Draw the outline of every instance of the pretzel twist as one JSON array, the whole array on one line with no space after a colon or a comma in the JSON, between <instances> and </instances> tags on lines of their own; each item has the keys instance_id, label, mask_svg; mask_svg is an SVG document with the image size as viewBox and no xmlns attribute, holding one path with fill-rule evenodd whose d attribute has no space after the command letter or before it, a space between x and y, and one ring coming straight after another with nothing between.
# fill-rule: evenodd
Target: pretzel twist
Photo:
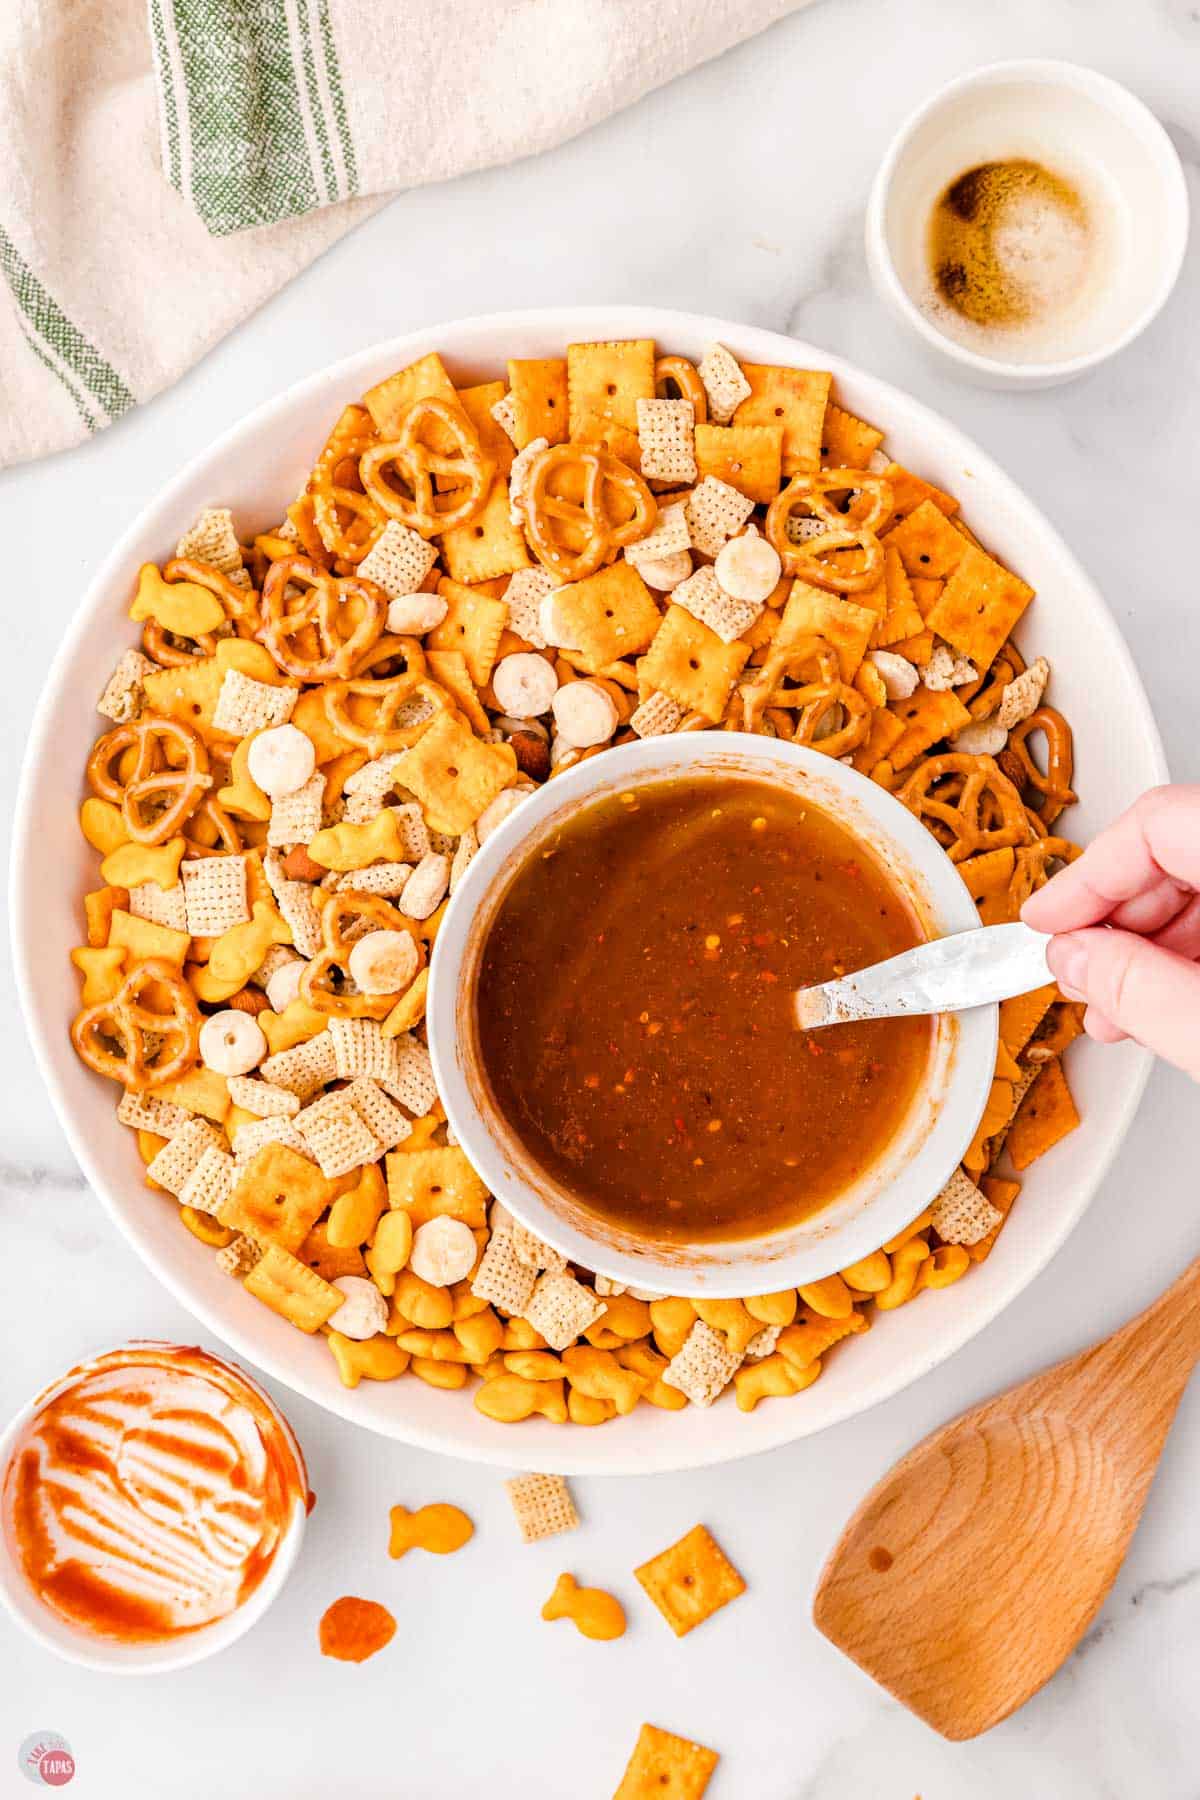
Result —
<instances>
[{"instance_id":1,"label":"pretzel twist","mask_svg":"<svg viewBox=\"0 0 1200 1800\"><path fill-rule=\"evenodd\" d=\"M94 745L86 766L87 779L94 793L121 808L125 829L131 841L147 845L159 845L178 833L213 786L207 748L198 734L180 720L149 714L123 724L104 734ZM112 765L132 750L134 754L132 771L126 777Z\"/></svg>"},{"instance_id":2,"label":"pretzel twist","mask_svg":"<svg viewBox=\"0 0 1200 1800\"><path fill-rule=\"evenodd\" d=\"M801 578L815 586L845 594L861 591L876 584L883 568L883 548L877 535L893 512L892 488L884 478L851 469L823 469L797 473L769 506L764 533L780 555L784 574ZM797 509L825 528L798 542L789 535L789 523ZM829 497L849 490L854 496L844 513ZM845 552L856 553L849 561L841 554Z\"/></svg>"},{"instance_id":3,"label":"pretzel twist","mask_svg":"<svg viewBox=\"0 0 1200 1800\"><path fill-rule=\"evenodd\" d=\"M657 514L657 502L642 477L604 449L564 442L541 451L530 464L524 507L526 535L540 562L563 582L577 581L595 572L616 550L647 535ZM581 499L551 491L551 484L565 477L583 482ZM613 505L617 499L623 500L627 516L618 519Z\"/></svg>"},{"instance_id":4,"label":"pretzel twist","mask_svg":"<svg viewBox=\"0 0 1200 1800\"><path fill-rule=\"evenodd\" d=\"M1074 803L1077 797L1072 788L1073 768L1073 738L1071 728L1062 714L1053 707L1041 706L1011 729L1007 748L1020 760L1025 772L1026 784L1041 796L1041 803L1030 809L1037 813L1042 826L1048 830L1068 806ZM1046 747L1046 772L1042 771L1034 760L1028 744L1029 736L1039 732L1043 735Z\"/></svg>"},{"instance_id":5,"label":"pretzel twist","mask_svg":"<svg viewBox=\"0 0 1200 1800\"><path fill-rule=\"evenodd\" d=\"M330 685L325 691L325 712L331 728L343 739L373 757L407 749L423 735L431 721L427 717L408 725L396 724L398 713L412 698L428 700L435 713L454 709L453 697L438 684L424 677L423 665L409 673L386 680L353 680Z\"/></svg>"},{"instance_id":6,"label":"pretzel twist","mask_svg":"<svg viewBox=\"0 0 1200 1800\"><path fill-rule=\"evenodd\" d=\"M929 757L896 789L897 797L937 836L952 861L958 863L984 851L1027 843L1032 834L1019 793L990 756L946 752Z\"/></svg>"},{"instance_id":7,"label":"pretzel twist","mask_svg":"<svg viewBox=\"0 0 1200 1800\"><path fill-rule=\"evenodd\" d=\"M382 588L358 576L335 577L304 556L292 556L273 563L264 582L261 605L262 621L256 634L282 672L305 681L349 678L362 656L377 642L385 626L389 600Z\"/></svg>"},{"instance_id":8,"label":"pretzel twist","mask_svg":"<svg viewBox=\"0 0 1200 1800\"><path fill-rule=\"evenodd\" d=\"M485 455L473 427L460 410L435 397L415 400L402 418L396 438L374 444L360 457L359 474L364 490L382 512L427 538L473 520L486 504L496 467ZM422 433L433 422L450 438L455 454L446 454L423 441ZM434 478L440 476L452 492L435 493ZM390 466L394 480L386 478Z\"/></svg>"},{"instance_id":9,"label":"pretzel twist","mask_svg":"<svg viewBox=\"0 0 1200 1800\"><path fill-rule=\"evenodd\" d=\"M136 965L113 997L81 1011L71 1025L72 1044L83 1062L97 1073L122 1082L125 1087L142 1091L162 1086L188 1072L196 1061L202 1019L190 987L173 965L161 959L149 959ZM153 984L156 998L167 997L167 1011L144 1004L144 993Z\"/></svg>"}]
</instances>

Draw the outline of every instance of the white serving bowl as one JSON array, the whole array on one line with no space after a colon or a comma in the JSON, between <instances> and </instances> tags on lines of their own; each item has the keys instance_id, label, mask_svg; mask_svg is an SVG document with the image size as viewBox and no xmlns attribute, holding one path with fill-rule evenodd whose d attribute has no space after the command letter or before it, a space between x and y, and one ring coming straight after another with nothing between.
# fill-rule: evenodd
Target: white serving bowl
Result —
<instances>
[{"instance_id":1,"label":"white serving bowl","mask_svg":"<svg viewBox=\"0 0 1200 1800\"><path fill-rule=\"evenodd\" d=\"M35 1593L9 1547L6 1533L0 1527L0 1604L33 1640L63 1660L103 1673L140 1677L179 1670L209 1658L242 1637L268 1610L286 1582L298 1558L307 1522L307 1494L299 1494L266 1574L246 1600L232 1612L201 1627L159 1641L126 1643L93 1635L76 1628L49 1607ZM31 1397L0 1432L0 1490L17 1445L32 1418L99 1359L89 1358ZM231 1371L267 1408L291 1446L299 1469L304 1471L304 1456L289 1423L271 1397L246 1371L208 1352L214 1362ZM120 1349L160 1349L164 1346L134 1341Z\"/></svg>"},{"instance_id":2,"label":"white serving bowl","mask_svg":"<svg viewBox=\"0 0 1200 1800\"><path fill-rule=\"evenodd\" d=\"M174 1295L238 1354L345 1419L421 1447L501 1465L572 1472L642 1473L723 1462L813 1433L883 1400L943 1360L984 1326L1042 1269L1082 1214L1121 1141L1144 1086L1151 1058L1133 1045L1072 1047L1071 1077L1082 1111L1082 1126L1027 1173L1024 1193L988 1262L949 1290L921 1296L833 1358L813 1389L740 1415L730 1402L668 1415L646 1407L591 1432L534 1420L503 1426L476 1412L469 1395L435 1390L414 1379L343 1390L326 1346L292 1329L220 1272L212 1255L179 1225L174 1205L147 1190L131 1136L115 1122L116 1090L78 1063L67 1029L78 1004L77 976L67 957L81 935L80 895L97 881L96 860L75 823L85 762L101 722L93 707L120 650L134 640L126 612L136 566L171 553L181 531L204 504L232 504L243 530L271 524L299 487L342 404L396 368L437 349L460 379L503 373L505 359L558 355L568 341L646 336L693 358L716 338L744 359L832 369L843 405L879 425L894 456L960 498L974 531L1041 591L1016 635L1028 655L1046 654L1054 667L1054 697L1074 723L1082 803L1065 820L1073 834L1085 839L1166 772L1160 741L1143 689L1119 631L1094 586L1040 511L994 463L957 430L906 394L813 346L767 331L666 309L616 305L502 314L436 326L370 348L301 383L239 424L178 475L123 534L80 603L50 674L30 737L15 821L10 905L16 975L32 1044L71 1148L88 1180L128 1240Z\"/></svg>"},{"instance_id":3,"label":"white serving bowl","mask_svg":"<svg viewBox=\"0 0 1200 1800\"><path fill-rule=\"evenodd\" d=\"M699 732L639 740L577 765L533 793L482 845L448 909L434 947L427 1018L429 1043L438 1087L456 1136L490 1190L526 1225L573 1261L628 1286L707 1298L742 1297L811 1283L866 1256L899 1232L940 1192L975 1134L995 1070L998 1010L994 1005L936 1018L927 1072L892 1142L876 1162L832 1203L797 1224L731 1242L656 1245L601 1220L531 1159L497 1113L478 1056L474 991L487 934L517 871L564 819L590 798L676 777L711 780L718 794L721 777L747 777L803 794L871 848L905 895L930 938L977 928L978 911L957 871L931 833L892 795L858 772L815 750L758 735ZM798 1039L796 1079L804 1078Z\"/></svg>"}]
</instances>

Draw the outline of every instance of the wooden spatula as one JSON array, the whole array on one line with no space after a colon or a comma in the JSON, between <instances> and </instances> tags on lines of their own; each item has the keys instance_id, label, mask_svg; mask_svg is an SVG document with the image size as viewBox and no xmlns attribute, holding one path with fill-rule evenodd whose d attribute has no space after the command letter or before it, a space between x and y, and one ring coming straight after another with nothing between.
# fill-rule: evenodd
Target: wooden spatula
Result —
<instances>
[{"instance_id":1,"label":"wooden spatula","mask_svg":"<svg viewBox=\"0 0 1200 1800\"><path fill-rule=\"evenodd\" d=\"M1056 1671L1100 1609L1138 1523L1171 1421L1200 1351L1200 1258L1153 1305L1107 1340L978 1407L932 1434L900 1461L859 1506L822 1572L814 1603L814 1621L825 1636L910 1709L950 1740L968 1739L1001 1721L1032 1696Z\"/></svg>"}]
</instances>

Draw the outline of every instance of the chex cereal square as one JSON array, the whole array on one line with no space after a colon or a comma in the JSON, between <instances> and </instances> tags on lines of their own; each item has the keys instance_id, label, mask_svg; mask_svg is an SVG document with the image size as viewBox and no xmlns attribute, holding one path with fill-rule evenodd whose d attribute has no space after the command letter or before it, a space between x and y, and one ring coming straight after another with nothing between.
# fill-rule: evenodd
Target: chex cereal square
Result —
<instances>
[{"instance_id":1,"label":"chex cereal square","mask_svg":"<svg viewBox=\"0 0 1200 1800\"><path fill-rule=\"evenodd\" d=\"M302 1110L296 1117L295 1124L325 1177L335 1179L368 1162L376 1161L381 1153L381 1148L350 1099L348 1090L341 1090L326 1095Z\"/></svg>"},{"instance_id":2,"label":"chex cereal square","mask_svg":"<svg viewBox=\"0 0 1200 1800\"><path fill-rule=\"evenodd\" d=\"M204 1153L185 1181L178 1194L180 1204L214 1217L231 1192L236 1178L237 1165L233 1157L217 1144L212 1144Z\"/></svg>"},{"instance_id":3,"label":"chex cereal square","mask_svg":"<svg viewBox=\"0 0 1200 1800\"><path fill-rule=\"evenodd\" d=\"M704 564L672 591L672 600L706 625L727 645L742 637L762 612L762 605L733 598L722 589L712 566Z\"/></svg>"},{"instance_id":4,"label":"chex cereal square","mask_svg":"<svg viewBox=\"0 0 1200 1800\"><path fill-rule=\"evenodd\" d=\"M425 1116L437 1102L438 1094L429 1052L420 1041L409 1036L402 1036L393 1040L394 1058L388 1075L376 1077L387 1093L417 1117Z\"/></svg>"},{"instance_id":5,"label":"chex cereal square","mask_svg":"<svg viewBox=\"0 0 1200 1800\"><path fill-rule=\"evenodd\" d=\"M146 1173L148 1178L177 1197L188 1179L209 1148L223 1148L223 1137L210 1122L195 1116L173 1135L147 1166Z\"/></svg>"},{"instance_id":6,"label":"chex cereal square","mask_svg":"<svg viewBox=\"0 0 1200 1800\"><path fill-rule=\"evenodd\" d=\"M239 738L262 729L286 723L290 718L298 696L297 687L261 682L231 667L225 671L211 721L214 730Z\"/></svg>"},{"instance_id":7,"label":"chex cereal square","mask_svg":"<svg viewBox=\"0 0 1200 1800\"><path fill-rule=\"evenodd\" d=\"M741 1355L730 1350L724 1336L699 1319L692 1326L682 1348L671 1360L662 1376L663 1381L686 1395L693 1404L703 1407L711 1405L731 1379L742 1360Z\"/></svg>"},{"instance_id":8,"label":"chex cereal square","mask_svg":"<svg viewBox=\"0 0 1200 1800\"><path fill-rule=\"evenodd\" d=\"M520 1316L531 1299L537 1279L536 1272L518 1260L514 1252L510 1233L492 1233L471 1283L472 1294L508 1314Z\"/></svg>"},{"instance_id":9,"label":"chex cereal square","mask_svg":"<svg viewBox=\"0 0 1200 1800\"><path fill-rule=\"evenodd\" d=\"M276 798L272 803L267 839L269 845L276 848L308 844L321 828L325 781L321 772L317 770L302 787L290 794Z\"/></svg>"},{"instance_id":10,"label":"chex cereal square","mask_svg":"<svg viewBox=\"0 0 1200 1800\"><path fill-rule=\"evenodd\" d=\"M560 1475L530 1474L510 1479L505 1483L523 1541L529 1543L576 1529L579 1523L579 1516L566 1481Z\"/></svg>"},{"instance_id":11,"label":"chex cereal square","mask_svg":"<svg viewBox=\"0 0 1200 1800\"><path fill-rule=\"evenodd\" d=\"M660 480L681 485L695 480L697 473L694 450L695 411L690 400L654 399L637 401L638 434L641 448L641 472L644 478Z\"/></svg>"},{"instance_id":12,"label":"chex cereal square","mask_svg":"<svg viewBox=\"0 0 1200 1800\"><path fill-rule=\"evenodd\" d=\"M146 675L159 672L157 665L137 650L129 649L123 653L97 703L97 711L117 723L126 723L138 717L144 706L143 682Z\"/></svg>"},{"instance_id":13,"label":"chex cereal square","mask_svg":"<svg viewBox=\"0 0 1200 1800\"><path fill-rule=\"evenodd\" d=\"M741 530L754 509L754 502L725 482L714 476L707 476L693 491L685 504L685 515L693 546L704 555L715 558L727 540Z\"/></svg>"},{"instance_id":14,"label":"chex cereal square","mask_svg":"<svg viewBox=\"0 0 1200 1800\"><path fill-rule=\"evenodd\" d=\"M392 600L419 590L437 558L436 548L415 531L395 520L389 520L371 549L358 565L357 576L377 583Z\"/></svg>"},{"instance_id":15,"label":"chex cereal square","mask_svg":"<svg viewBox=\"0 0 1200 1800\"><path fill-rule=\"evenodd\" d=\"M593 1292L568 1273L551 1272L541 1275L522 1314L553 1350L562 1350L568 1347L606 1312L607 1306Z\"/></svg>"},{"instance_id":16,"label":"chex cereal square","mask_svg":"<svg viewBox=\"0 0 1200 1800\"><path fill-rule=\"evenodd\" d=\"M696 369L707 393L711 418L718 424L728 423L741 401L749 397L752 391L737 360L727 348L718 343L712 343Z\"/></svg>"},{"instance_id":17,"label":"chex cereal square","mask_svg":"<svg viewBox=\"0 0 1200 1800\"><path fill-rule=\"evenodd\" d=\"M378 1153L390 1151L412 1134L412 1125L401 1110L388 1099L378 1084L368 1076L358 1076L339 1095L350 1103L376 1142Z\"/></svg>"},{"instance_id":18,"label":"chex cereal square","mask_svg":"<svg viewBox=\"0 0 1200 1800\"><path fill-rule=\"evenodd\" d=\"M230 508L209 507L202 510L193 524L177 541L176 557L209 564L228 576L243 567L243 557Z\"/></svg>"},{"instance_id":19,"label":"chex cereal square","mask_svg":"<svg viewBox=\"0 0 1200 1800\"><path fill-rule=\"evenodd\" d=\"M193 937L218 937L232 927L249 919L250 911L247 901L247 876L244 856L229 854L205 857L181 863L179 873L183 885L186 907L187 929Z\"/></svg>"}]
</instances>

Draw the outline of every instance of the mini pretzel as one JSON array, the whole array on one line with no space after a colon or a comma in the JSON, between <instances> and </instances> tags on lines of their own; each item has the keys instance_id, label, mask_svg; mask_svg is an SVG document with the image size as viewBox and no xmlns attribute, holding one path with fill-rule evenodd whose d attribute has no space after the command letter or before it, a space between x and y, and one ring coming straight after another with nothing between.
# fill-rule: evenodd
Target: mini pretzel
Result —
<instances>
[{"instance_id":1,"label":"mini pretzel","mask_svg":"<svg viewBox=\"0 0 1200 1800\"><path fill-rule=\"evenodd\" d=\"M410 935L417 956L416 971L418 975L425 964L425 948L412 920L381 896L349 889L332 892L321 907L320 920L323 949L308 962L300 979L299 995L315 1011L335 1017L384 1019L396 1004L396 994L368 995L355 992L349 988L348 965L354 942L366 932L376 930L401 931ZM330 977L335 969L340 977L340 984Z\"/></svg>"},{"instance_id":2,"label":"mini pretzel","mask_svg":"<svg viewBox=\"0 0 1200 1800\"><path fill-rule=\"evenodd\" d=\"M989 756L948 752L930 757L896 789L897 797L937 836L952 861L957 863L983 851L1027 843L1030 829L1018 791Z\"/></svg>"},{"instance_id":3,"label":"mini pretzel","mask_svg":"<svg viewBox=\"0 0 1200 1800\"><path fill-rule=\"evenodd\" d=\"M93 748L86 767L88 782L98 796L120 806L127 835L135 842L148 845L160 844L177 834L212 786L208 752L202 740L187 724L171 718L146 715L102 735ZM114 766L130 749L135 752L132 771L125 780Z\"/></svg>"},{"instance_id":4,"label":"mini pretzel","mask_svg":"<svg viewBox=\"0 0 1200 1800\"><path fill-rule=\"evenodd\" d=\"M378 502L354 484L360 481L359 460L377 441L374 432L364 432L349 436L335 435L313 469L308 486L312 501L314 524L326 549L334 556L350 564L357 564L366 556L383 528L386 519Z\"/></svg>"},{"instance_id":5,"label":"mini pretzel","mask_svg":"<svg viewBox=\"0 0 1200 1800\"><path fill-rule=\"evenodd\" d=\"M1048 829L1077 797L1071 787L1073 772L1073 741L1071 729L1063 715L1054 708L1041 706L1011 729L1007 748L1022 762L1027 784L1042 796L1041 804L1034 809L1042 826ZM1027 743L1030 734L1041 731L1046 743L1047 770L1044 774L1034 761Z\"/></svg>"},{"instance_id":6,"label":"mini pretzel","mask_svg":"<svg viewBox=\"0 0 1200 1800\"><path fill-rule=\"evenodd\" d=\"M256 633L282 672L306 681L350 677L363 654L379 639L386 621L389 598L376 584L355 576L337 577L321 569L307 557L293 556L273 563L263 584L261 608L263 620Z\"/></svg>"},{"instance_id":7,"label":"mini pretzel","mask_svg":"<svg viewBox=\"0 0 1200 1800\"><path fill-rule=\"evenodd\" d=\"M773 652L763 666L762 678L742 693L747 729L753 730L766 711L777 709L796 714L794 726L785 732L794 741L835 757L844 756L864 742L869 730L871 708L865 696L841 680L837 653L818 638L805 638L791 647ZM833 708L841 709L837 727L818 738L816 734ZM786 679L797 680L799 684L787 689L780 684Z\"/></svg>"},{"instance_id":8,"label":"mini pretzel","mask_svg":"<svg viewBox=\"0 0 1200 1800\"><path fill-rule=\"evenodd\" d=\"M694 365L683 356L665 356L657 359L654 369L655 391L658 398L673 398L672 387L676 390L677 396L691 402L694 409L694 424L705 424L708 418L707 392Z\"/></svg>"},{"instance_id":9,"label":"mini pretzel","mask_svg":"<svg viewBox=\"0 0 1200 1800\"><path fill-rule=\"evenodd\" d=\"M190 665L199 658L215 655L218 639L214 633L203 633L195 638L181 638L169 632L155 620L147 620L143 626L141 643L144 653L162 667L182 667Z\"/></svg>"},{"instance_id":10,"label":"mini pretzel","mask_svg":"<svg viewBox=\"0 0 1200 1800\"><path fill-rule=\"evenodd\" d=\"M825 469L797 473L768 507L765 535L780 555L784 574L805 579L813 585L842 593L859 592L877 583L883 564L883 549L877 534L893 512L892 488L886 480L857 470ZM797 508L825 526L825 530L797 543L788 536L788 522ZM847 511L842 512L829 496L851 490L854 496ZM850 564L837 553L858 551Z\"/></svg>"},{"instance_id":11,"label":"mini pretzel","mask_svg":"<svg viewBox=\"0 0 1200 1800\"><path fill-rule=\"evenodd\" d=\"M530 464L524 510L528 540L542 564L564 582L575 581L595 572L618 548L645 537L656 517L657 503L643 479L606 450L564 442L541 451ZM565 474L582 483L581 499L551 493L551 481ZM629 515L618 522L610 508L616 496L625 499Z\"/></svg>"},{"instance_id":12,"label":"mini pretzel","mask_svg":"<svg viewBox=\"0 0 1200 1800\"><path fill-rule=\"evenodd\" d=\"M484 454L477 437L465 415L442 400L430 397L416 400L406 411L396 438L370 447L360 458L359 471L365 492L385 514L416 531L425 538L470 522L483 509L490 491L496 467ZM456 448L453 456L436 451L421 439L422 430L435 421ZM434 494L434 476L444 477L453 492ZM389 465L402 486L386 478Z\"/></svg>"},{"instance_id":13,"label":"mini pretzel","mask_svg":"<svg viewBox=\"0 0 1200 1800\"><path fill-rule=\"evenodd\" d=\"M1050 862L1071 863L1083 853L1081 847L1065 839L1048 835L1037 839L1031 844L1017 848L1013 873L1007 887L1012 919L1019 917L1021 907L1035 889L1041 886L1048 879L1047 866Z\"/></svg>"},{"instance_id":14,"label":"mini pretzel","mask_svg":"<svg viewBox=\"0 0 1200 1800\"><path fill-rule=\"evenodd\" d=\"M371 758L408 748L424 734L430 718L405 726L395 724L397 715L406 702L417 697L427 700L437 713L453 707L453 699L440 685L425 678L423 657L407 674L383 680L355 680L329 685L325 690L325 713L331 727L344 740L366 751Z\"/></svg>"},{"instance_id":15,"label":"mini pretzel","mask_svg":"<svg viewBox=\"0 0 1200 1800\"><path fill-rule=\"evenodd\" d=\"M128 1089L149 1090L184 1076L195 1064L202 1020L191 989L176 969L163 959L150 959L135 966L114 996L79 1013L71 1025L71 1040L80 1058L95 1072L123 1083ZM170 1002L166 1012L143 1004L143 992L151 985Z\"/></svg>"}]
</instances>

